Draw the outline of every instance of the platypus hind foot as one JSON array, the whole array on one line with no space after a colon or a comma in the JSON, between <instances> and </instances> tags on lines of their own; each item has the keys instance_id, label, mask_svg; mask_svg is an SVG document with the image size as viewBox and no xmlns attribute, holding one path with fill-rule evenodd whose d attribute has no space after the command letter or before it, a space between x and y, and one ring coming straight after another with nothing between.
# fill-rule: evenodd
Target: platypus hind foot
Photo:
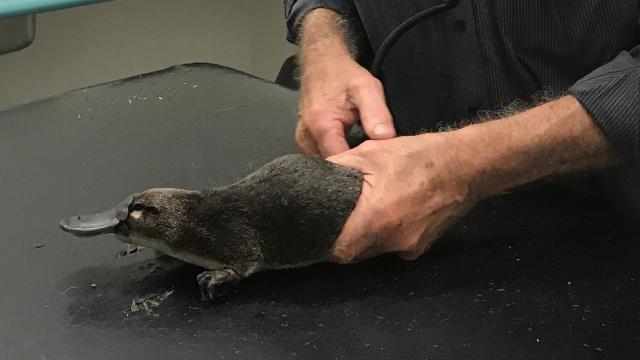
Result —
<instances>
[{"instance_id":1,"label":"platypus hind foot","mask_svg":"<svg viewBox=\"0 0 640 360\"><path fill-rule=\"evenodd\" d=\"M241 276L231 269L225 269L221 270L205 271L197 275L197 280L201 293L203 301L210 301L225 294L233 288L242 278Z\"/></svg>"}]
</instances>

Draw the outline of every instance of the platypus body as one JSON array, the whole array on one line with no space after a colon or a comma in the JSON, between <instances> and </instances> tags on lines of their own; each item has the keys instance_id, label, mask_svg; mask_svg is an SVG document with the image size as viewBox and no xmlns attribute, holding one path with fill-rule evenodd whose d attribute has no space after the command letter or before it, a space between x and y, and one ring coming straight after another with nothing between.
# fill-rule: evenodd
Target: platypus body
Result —
<instances>
[{"instance_id":1,"label":"platypus body","mask_svg":"<svg viewBox=\"0 0 640 360\"><path fill-rule=\"evenodd\" d=\"M80 236L88 236L111 232L124 242L155 249L168 255L208 269L197 277L204 298L212 299L226 292L230 285L261 270L297 267L325 261L346 220L352 211L361 192L362 176L356 171L318 159L300 155L286 155L275 160L230 186L199 191L176 189L151 189L129 197L112 209L99 214L70 217L60 222L62 229Z\"/></svg>"}]
</instances>

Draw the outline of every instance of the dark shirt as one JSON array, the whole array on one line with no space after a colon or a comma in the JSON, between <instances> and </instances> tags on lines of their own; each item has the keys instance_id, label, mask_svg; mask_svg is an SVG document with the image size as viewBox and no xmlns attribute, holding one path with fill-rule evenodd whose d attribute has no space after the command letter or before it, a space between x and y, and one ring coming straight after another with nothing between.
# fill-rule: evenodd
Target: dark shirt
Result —
<instances>
[{"instance_id":1,"label":"dark shirt","mask_svg":"<svg viewBox=\"0 0 640 360\"><path fill-rule=\"evenodd\" d=\"M441 126L476 117L479 110L494 110L517 101L531 102L542 92L560 95L568 92L576 97L588 111L620 154L633 161L640 162L640 41L640 0L462 0L456 8L427 20L409 31L392 49L383 66L383 79L388 103L401 135L436 130ZM296 39L298 27L304 15L314 8L329 8L361 24L371 48L374 52L389 33L411 15L437 4L438 0L284 0L290 42Z\"/></svg>"}]
</instances>

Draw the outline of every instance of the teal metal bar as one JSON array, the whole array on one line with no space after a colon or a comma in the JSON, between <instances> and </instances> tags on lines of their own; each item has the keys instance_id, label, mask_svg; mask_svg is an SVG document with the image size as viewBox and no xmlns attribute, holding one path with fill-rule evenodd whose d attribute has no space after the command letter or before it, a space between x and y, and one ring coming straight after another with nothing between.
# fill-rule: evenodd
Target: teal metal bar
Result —
<instances>
[{"instance_id":1,"label":"teal metal bar","mask_svg":"<svg viewBox=\"0 0 640 360\"><path fill-rule=\"evenodd\" d=\"M110 0L0 0L0 18L4 18L37 13L55 10L72 7L85 5L107 1Z\"/></svg>"}]
</instances>

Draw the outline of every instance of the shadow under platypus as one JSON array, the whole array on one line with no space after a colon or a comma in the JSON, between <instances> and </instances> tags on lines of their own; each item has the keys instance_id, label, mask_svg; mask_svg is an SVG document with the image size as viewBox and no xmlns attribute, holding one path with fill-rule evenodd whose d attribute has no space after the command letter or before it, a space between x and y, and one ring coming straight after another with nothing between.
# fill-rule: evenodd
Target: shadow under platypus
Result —
<instances>
[{"instance_id":1,"label":"shadow under platypus","mask_svg":"<svg viewBox=\"0 0 640 360\"><path fill-rule=\"evenodd\" d=\"M118 239L124 242L155 249L168 255L207 269L196 277L204 298L211 299L226 292L229 286L261 270L299 267L326 261L336 239L356 203L361 191L362 177L358 172L326 161L301 155L287 155L274 160L236 183L225 187L195 191L179 189L151 189L127 198L113 208L98 214L74 216L60 221L61 228L78 236L91 236L106 233L115 233Z\"/></svg>"}]
</instances>

